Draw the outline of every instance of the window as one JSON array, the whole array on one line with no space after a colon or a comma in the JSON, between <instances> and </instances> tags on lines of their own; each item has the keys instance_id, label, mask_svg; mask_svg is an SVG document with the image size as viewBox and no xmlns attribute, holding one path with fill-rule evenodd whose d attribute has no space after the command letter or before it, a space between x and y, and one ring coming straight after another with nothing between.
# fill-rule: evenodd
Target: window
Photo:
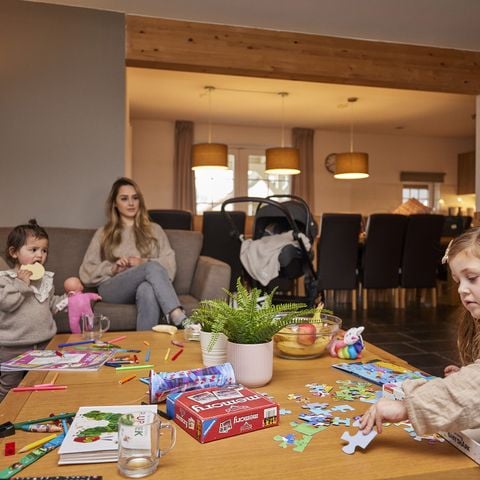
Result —
<instances>
[{"instance_id":1,"label":"window","mask_svg":"<svg viewBox=\"0 0 480 480\"><path fill-rule=\"evenodd\" d=\"M402 203L404 203L410 199L413 198L417 200L425 206L430 207L431 205L431 198L429 185L408 184L404 184L402 190Z\"/></svg>"},{"instance_id":2,"label":"window","mask_svg":"<svg viewBox=\"0 0 480 480\"><path fill-rule=\"evenodd\" d=\"M203 171L199 170L195 172L196 199L197 213L202 213L209 210L219 211L224 200L240 196L248 196L265 197L270 195L291 193L291 176L285 175L269 175L265 173L265 166L266 158L264 149L240 148L232 148L229 152L229 170ZM236 205L231 205L226 208L246 211L247 215L255 215L256 204L249 205L240 203Z\"/></svg>"}]
</instances>

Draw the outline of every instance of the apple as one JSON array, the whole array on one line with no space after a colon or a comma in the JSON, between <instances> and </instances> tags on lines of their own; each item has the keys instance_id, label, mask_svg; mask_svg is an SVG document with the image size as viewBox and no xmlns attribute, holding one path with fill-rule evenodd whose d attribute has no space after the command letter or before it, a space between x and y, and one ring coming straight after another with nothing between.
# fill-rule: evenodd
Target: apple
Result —
<instances>
[{"instance_id":1,"label":"apple","mask_svg":"<svg viewBox=\"0 0 480 480\"><path fill-rule=\"evenodd\" d=\"M317 333L315 324L306 323L304 324L299 324L297 334L298 332L297 341L299 344L307 346L311 345L315 343Z\"/></svg>"}]
</instances>

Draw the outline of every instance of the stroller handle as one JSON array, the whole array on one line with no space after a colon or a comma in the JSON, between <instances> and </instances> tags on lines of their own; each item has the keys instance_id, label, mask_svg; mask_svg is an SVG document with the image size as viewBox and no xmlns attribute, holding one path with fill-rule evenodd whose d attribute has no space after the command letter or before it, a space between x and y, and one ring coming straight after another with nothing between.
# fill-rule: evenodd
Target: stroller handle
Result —
<instances>
[{"instance_id":1,"label":"stroller handle","mask_svg":"<svg viewBox=\"0 0 480 480\"><path fill-rule=\"evenodd\" d=\"M298 227L289 211L280 203L270 199L269 197L265 198L261 197L252 197L246 196L244 197L237 197L225 200L222 204L221 209L222 212L229 222L231 229L231 235L240 238L240 234L229 213L225 208L228 204L251 202L257 202L259 205L263 203L271 205L280 210L287 220L290 227L291 227L293 239L297 241L306 259L309 256L303 240L299 235L300 233ZM316 274L310 262L308 262L309 268L314 279L316 279Z\"/></svg>"}]
</instances>

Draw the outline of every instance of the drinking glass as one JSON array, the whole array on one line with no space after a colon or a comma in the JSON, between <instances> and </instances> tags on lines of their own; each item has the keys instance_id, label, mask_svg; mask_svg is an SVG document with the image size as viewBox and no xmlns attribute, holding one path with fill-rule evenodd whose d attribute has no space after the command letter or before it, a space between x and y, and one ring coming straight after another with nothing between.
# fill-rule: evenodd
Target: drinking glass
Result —
<instances>
[{"instance_id":1,"label":"drinking glass","mask_svg":"<svg viewBox=\"0 0 480 480\"><path fill-rule=\"evenodd\" d=\"M110 323L109 319L105 316L100 314L82 314L81 318L81 322L82 334L85 339L90 340L96 340L100 339L104 332L108 330Z\"/></svg>"}]
</instances>

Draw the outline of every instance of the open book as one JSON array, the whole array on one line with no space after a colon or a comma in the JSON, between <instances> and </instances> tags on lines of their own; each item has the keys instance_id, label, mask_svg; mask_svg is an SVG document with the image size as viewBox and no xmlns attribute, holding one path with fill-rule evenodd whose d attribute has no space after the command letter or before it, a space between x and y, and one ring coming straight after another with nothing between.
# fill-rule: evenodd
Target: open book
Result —
<instances>
[{"instance_id":1,"label":"open book","mask_svg":"<svg viewBox=\"0 0 480 480\"><path fill-rule=\"evenodd\" d=\"M47 371L51 370L72 371L94 371L101 367L106 361L110 359L114 352L110 351L82 350L70 350L61 352L53 350L29 350L8 361L1 364L0 367L1 371L18 370L30 370Z\"/></svg>"},{"instance_id":2,"label":"open book","mask_svg":"<svg viewBox=\"0 0 480 480\"><path fill-rule=\"evenodd\" d=\"M122 405L120 406L88 406L80 407L58 452L59 456L58 464L72 464L114 462L118 460L118 420L121 415L136 412L148 412L157 413L157 405Z\"/></svg>"}]
</instances>

